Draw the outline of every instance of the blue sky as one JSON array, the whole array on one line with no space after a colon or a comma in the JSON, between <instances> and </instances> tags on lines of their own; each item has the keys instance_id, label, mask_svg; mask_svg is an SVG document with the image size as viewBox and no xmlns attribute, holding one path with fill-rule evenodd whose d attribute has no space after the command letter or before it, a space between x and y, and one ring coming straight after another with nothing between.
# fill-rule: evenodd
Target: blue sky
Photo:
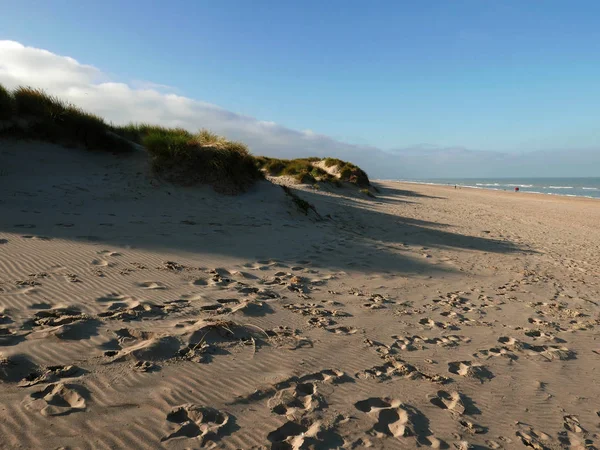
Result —
<instances>
[{"instance_id":1,"label":"blue sky","mask_svg":"<svg viewBox=\"0 0 600 450\"><path fill-rule=\"evenodd\" d=\"M459 146L479 150L516 151L595 147L600 141L600 41L600 1L421 1L417 2L299 1L168 1L158 5L144 1L24 1L1 4L0 37L77 59L81 63L94 65L117 80L129 82L142 80L173 86L182 95L216 104L225 109L300 130L309 129L343 141L389 149L424 143L440 146Z\"/></svg>"}]
</instances>

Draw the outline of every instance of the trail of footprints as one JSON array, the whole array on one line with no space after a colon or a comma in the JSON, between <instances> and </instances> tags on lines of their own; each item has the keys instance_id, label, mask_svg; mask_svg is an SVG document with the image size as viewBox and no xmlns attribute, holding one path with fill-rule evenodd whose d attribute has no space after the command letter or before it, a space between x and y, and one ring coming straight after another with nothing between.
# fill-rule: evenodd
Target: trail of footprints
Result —
<instances>
[{"instance_id":1,"label":"trail of footprints","mask_svg":"<svg viewBox=\"0 0 600 450\"><path fill-rule=\"evenodd\" d=\"M471 339L460 333L463 326L490 326L482 318L490 308L501 308L522 285L544 281L528 273L524 282L499 287L494 297L479 293L476 300L469 300L473 293L453 292L439 296L421 309L408 310L404 304L383 294L369 294L353 288L346 295L358 298L360 307L373 311L391 309L405 317L434 313L443 318L415 317L412 323L424 333L391 335L391 345L365 338L363 343L381 358L380 364L349 375L340 370L330 369L290 378L237 399L233 403L265 402L272 414L281 417L285 422L266 436L273 448L337 448L370 446L372 439L402 439L416 446L447 448L448 444L434 434L427 418L419 409L396 398L371 397L354 403L355 410L371 418L372 426L350 443L339 430L352 421L352 413L333 416L328 412L328 395L335 386L344 383L388 382L397 378L432 382L432 392L427 399L430 404L448 412L462 433L473 436L487 434L487 427L473 421L471 415L477 410L472 400L454 389L434 387L448 384L458 377L481 383L492 381L494 374L482 363L497 356L514 361L521 357L555 361L566 361L578 357L556 333L588 329L599 322L582 312L556 302L530 304L537 317L529 317L530 328L522 328L524 339L500 336L497 345L474 353L473 360L448 361L445 373L436 373L407 362L402 355L430 348L453 349L471 343ZM306 317L306 325L343 336L351 336L362 330L343 322L352 316L337 299L343 294L328 290L327 301L314 300L325 293L323 287L337 275L322 276L317 270L306 268L308 260L290 268L278 260L263 260L245 265L239 270L194 268L167 260L155 268L184 278L190 287L210 290L211 295L191 294L160 303L139 300L129 295L110 293L96 299L106 310L97 314L88 314L75 308L44 306L19 328L11 325L11 317L3 312L0 317L0 346L14 345L31 333L48 333L61 339L85 339L96 334L101 323L123 323L129 326L112 329L102 357L113 363L128 361L132 370L143 373L159 372L162 362L184 360L205 363L241 344L259 348L262 344L293 349L312 345L299 330L283 327L264 330L242 325L231 318L268 315L276 304L293 314ZM0 358L0 381L17 383L25 389L32 389L24 401L25 407L46 416L62 416L86 411L91 393L83 386L72 382L85 375L85 370L73 365L40 368L19 358ZM164 442L182 438L196 439L200 446L219 440L232 432L233 415L204 405L185 404L173 408L166 416L168 430L162 438ZM516 425L515 438L529 448L546 450L561 445L566 448L594 448L590 435L575 416L564 415L564 428L556 439L522 422ZM177 334L166 335L128 325L181 316ZM90 265L105 271L119 268L123 254L106 250L100 252ZM41 287L48 274L41 272L16 282L17 288ZM169 285L156 281L145 281L135 284L142 294L146 291L169 291ZM487 439L488 448L501 448L506 444ZM458 440L453 443L456 448L470 448L467 442ZM148 270L144 264L130 263L135 270ZM70 281L81 281L76 275L70 274ZM215 288L224 293L215 296Z\"/></svg>"}]
</instances>

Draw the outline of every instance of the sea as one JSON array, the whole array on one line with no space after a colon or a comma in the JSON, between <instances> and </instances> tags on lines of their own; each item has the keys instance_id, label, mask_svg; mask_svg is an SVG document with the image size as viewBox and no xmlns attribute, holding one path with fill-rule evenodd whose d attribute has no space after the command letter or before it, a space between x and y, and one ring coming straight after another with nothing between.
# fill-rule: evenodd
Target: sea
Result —
<instances>
[{"instance_id":1,"label":"sea","mask_svg":"<svg viewBox=\"0 0 600 450\"><path fill-rule=\"evenodd\" d=\"M592 178L468 178L454 179L450 178L446 179L413 179L397 180L408 182L442 185L454 185L471 188L480 189L514 191L517 186L520 192L524 192L575 197L584 197L600 199L600 177Z\"/></svg>"}]
</instances>

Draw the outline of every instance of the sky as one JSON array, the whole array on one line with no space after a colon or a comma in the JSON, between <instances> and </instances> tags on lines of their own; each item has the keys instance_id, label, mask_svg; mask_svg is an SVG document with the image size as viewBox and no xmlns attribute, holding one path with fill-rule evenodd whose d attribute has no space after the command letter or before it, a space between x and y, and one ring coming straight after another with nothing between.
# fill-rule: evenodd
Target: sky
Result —
<instances>
[{"instance_id":1,"label":"sky","mask_svg":"<svg viewBox=\"0 0 600 450\"><path fill-rule=\"evenodd\" d=\"M249 140L255 153L329 152L366 161L379 173L381 167L372 162L392 155L421 152L424 162L433 157L440 165L452 155L455 161L488 160L509 155L513 169L520 167L513 160L529 153L568 152L583 169L570 168L566 176L598 170L586 158L600 148L600 26L600 1L426 1L413 2L303 1L172 1L166 2L118 1L0 1L0 40L0 83L32 84L64 96L117 122L139 118L192 127L205 125ZM552 176L563 173L557 164L539 175ZM126 107L127 98L137 105ZM76 63L64 65L72 57Z\"/></svg>"}]
</instances>

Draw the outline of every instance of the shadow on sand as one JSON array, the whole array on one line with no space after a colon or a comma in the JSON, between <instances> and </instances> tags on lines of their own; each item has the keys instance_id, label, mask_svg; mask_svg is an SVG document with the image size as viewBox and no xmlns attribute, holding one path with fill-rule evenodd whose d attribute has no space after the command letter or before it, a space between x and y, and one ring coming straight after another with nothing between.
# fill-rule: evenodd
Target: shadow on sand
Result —
<instances>
[{"instance_id":1,"label":"shadow on sand","mask_svg":"<svg viewBox=\"0 0 600 450\"><path fill-rule=\"evenodd\" d=\"M381 193L373 200L348 188L337 190L335 195L315 190L294 190L302 198L315 205L323 220L303 215L279 186L261 181L248 193L235 197L217 195L208 187L186 188L155 182L130 160L117 160L65 151L65 158L80 160L77 171L54 174L40 166L38 173L31 171L23 173L17 159L0 180L0 235L3 251L11 246L13 240L34 239L46 241L58 238L83 242L102 250L118 251L126 255L128 249L156 251L204 264L213 254L248 261L275 259L292 264L302 260L313 262L314 266L338 270L354 269L369 273L429 274L454 271L453 266L433 263L422 256L421 251L427 249L463 249L501 254L522 253L527 251L506 240L465 235L452 231L452 225L401 216L403 202L412 208L426 202L428 208L449 200L442 197L429 197L413 191L378 184Z\"/></svg>"}]
</instances>

